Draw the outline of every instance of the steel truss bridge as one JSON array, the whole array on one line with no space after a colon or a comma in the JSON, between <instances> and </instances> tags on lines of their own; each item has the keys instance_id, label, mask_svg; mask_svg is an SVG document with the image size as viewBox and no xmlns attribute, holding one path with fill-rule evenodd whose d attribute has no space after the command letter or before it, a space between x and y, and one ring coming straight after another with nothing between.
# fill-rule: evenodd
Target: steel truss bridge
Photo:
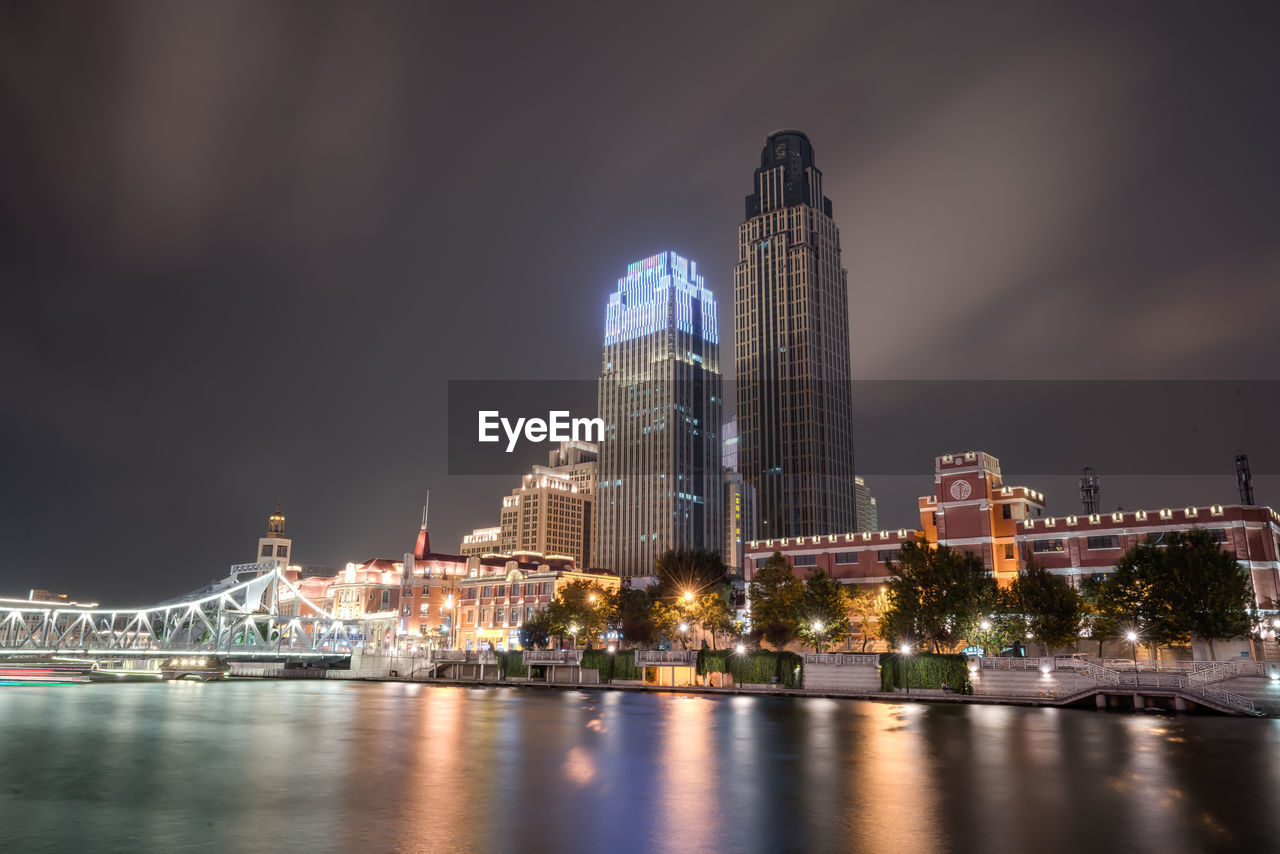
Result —
<instances>
[{"instance_id":1,"label":"steel truss bridge","mask_svg":"<svg viewBox=\"0 0 1280 854\"><path fill-rule=\"evenodd\" d=\"M95 609L36 602L0 605L0 657L67 655L110 657L161 657L192 653L231 659L335 659L349 656L353 647L362 647L366 630L380 623L340 620L304 596L278 569L238 583L229 579L177 600L140 608ZM282 614L282 601L291 613Z\"/></svg>"}]
</instances>

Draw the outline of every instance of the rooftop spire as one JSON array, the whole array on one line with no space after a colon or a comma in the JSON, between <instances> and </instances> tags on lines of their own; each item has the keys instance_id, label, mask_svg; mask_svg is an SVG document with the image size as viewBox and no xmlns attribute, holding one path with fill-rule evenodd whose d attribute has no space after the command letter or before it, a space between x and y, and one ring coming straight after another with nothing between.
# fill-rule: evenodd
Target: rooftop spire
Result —
<instances>
[{"instance_id":1,"label":"rooftop spire","mask_svg":"<svg viewBox=\"0 0 1280 854\"><path fill-rule=\"evenodd\" d=\"M415 560L426 560L432 552L428 530L428 519L430 492L428 489L426 500L424 504L420 531L417 537L414 549L414 556Z\"/></svg>"}]
</instances>

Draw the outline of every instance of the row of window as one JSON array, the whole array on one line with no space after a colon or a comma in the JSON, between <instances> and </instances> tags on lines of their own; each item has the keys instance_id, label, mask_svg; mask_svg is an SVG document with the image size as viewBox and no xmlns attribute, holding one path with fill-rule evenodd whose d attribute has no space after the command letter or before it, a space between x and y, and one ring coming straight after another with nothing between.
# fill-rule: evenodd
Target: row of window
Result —
<instances>
[{"instance_id":1,"label":"row of window","mask_svg":"<svg viewBox=\"0 0 1280 854\"><path fill-rule=\"evenodd\" d=\"M835 552L835 564L842 565L860 564L862 552L849 552ZM794 557L793 567L813 567L817 565L817 554L799 555ZM899 559L901 549L886 549L877 551L877 558L880 562L895 561Z\"/></svg>"}]
</instances>

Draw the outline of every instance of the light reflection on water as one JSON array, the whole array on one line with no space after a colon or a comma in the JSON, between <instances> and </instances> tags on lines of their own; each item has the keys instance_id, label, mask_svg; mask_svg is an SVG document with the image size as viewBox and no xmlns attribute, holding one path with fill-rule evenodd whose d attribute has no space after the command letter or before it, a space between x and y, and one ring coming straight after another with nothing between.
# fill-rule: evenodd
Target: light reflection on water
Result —
<instances>
[{"instance_id":1,"label":"light reflection on water","mask_svg":"<svg viewBox=\"0 0 1280 854\"><path fill-rule=\"evenodd\" d=\"M0 689L0 851L336 851L739 851L984 852L1273 850L1280 830L1280 721L1130 715L988 706L935 706L808 699L351 683L243 681Z\"/></svg>"}]
</instances>

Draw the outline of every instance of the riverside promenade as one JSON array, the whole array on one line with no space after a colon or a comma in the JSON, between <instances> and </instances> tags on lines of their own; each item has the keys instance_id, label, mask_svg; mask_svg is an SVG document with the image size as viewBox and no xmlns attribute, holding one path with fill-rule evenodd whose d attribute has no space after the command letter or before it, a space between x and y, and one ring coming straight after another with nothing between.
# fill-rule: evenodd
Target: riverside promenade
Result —
<instances>
[{"instance_id":1,"label":"riverside promenade","mask_svg":"<svg viewBox=\"0 0 1280 854\"><path fill-rule=\"evenodd\" d=\"M763 683L738 683L727 673L696 674L696 651L636 650L634 664L641 678L602 680L599 670L582 666L583 650L528 650L522 656L522 675L505 674L501 654L486 651L422 650L410 655L352 653L350 668L292 667L277 663L234 663L230 676L248 678L395 681L449 685L566 688L584 687L643 692L683 692L807 697L958 704L991 704L1127 710L1197 711L1239 716L1280 716L1280 679L1266 677L1263 666L1252 661L1190 662L1126 672L1086 661L1027 658L972 658L969 663L971 694L933 688L900 688L891 692L882 691L877 654L805 653L800 687Z\"/></svg>"}]
</instances>

